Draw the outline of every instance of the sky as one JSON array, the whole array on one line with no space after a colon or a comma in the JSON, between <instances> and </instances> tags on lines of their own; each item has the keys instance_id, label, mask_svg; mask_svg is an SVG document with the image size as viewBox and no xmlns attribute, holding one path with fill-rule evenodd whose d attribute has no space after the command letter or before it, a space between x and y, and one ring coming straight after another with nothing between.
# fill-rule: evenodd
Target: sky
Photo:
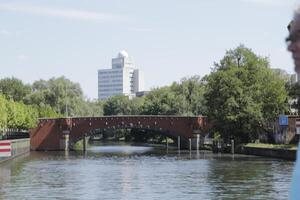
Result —
<instances>
[{"instance_id":1,"label":"sky","mask_svg":"<svg viewBox=\"0 0 300 200\"><path fill-rule=\"evenodd\" d=\"M288 33L286 27L293 15L294 10L299 2L295 0L171 0L48 0L0 0L0 78L13 77L20 79L25 83L32 83L37 80L63 76L81 85L86 98L91 99L97 99L97 69L111 68L111 59L117 56L119 51L126 50L134 60L137 67L144 72L146 90L168 85L175 81L179 82L182 78L197 75L201 77L211 72L214 62L219 62L225 54L226 50L233 49L242 44L251 49L260 56L268 57L272 68L280 68L285 70L289 73L293 73L293 63L290 55L286 50L286 45L284 40Z\"/></svg>"}]
</instances>

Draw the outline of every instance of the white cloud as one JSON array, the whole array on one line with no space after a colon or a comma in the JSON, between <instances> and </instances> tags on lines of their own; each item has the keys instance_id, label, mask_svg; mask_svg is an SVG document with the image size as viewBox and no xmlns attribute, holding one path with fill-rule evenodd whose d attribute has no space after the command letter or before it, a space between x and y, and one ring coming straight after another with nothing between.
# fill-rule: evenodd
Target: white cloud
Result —
<instances>
[{"instance_id":1,"label":"white cloud","mask_svg":"<svg viewBox=\"0 0 300 200\"><path fill-rule=\"evenodd\" d=\"M293 6L297 3L296 2L295 0L290 1L292 0L241 0L244 2L253 3L261 5L270 6Z\"/></svg>"},{"instance_id":2,"label":"white cloud","mask_svg":"<svg viewBox=\"0 0 300 200\"><path fill-rule=\"evenodd\" d=\"M95 12L91 11L87 11L71 9L63 9L45 6L40 6L28 4L10 3L0 3L0 10L16 12L21 13L25 13L43 16L57 17L62 18L76 20L100 21L123 21L127 18L123 16L106 13Z\"/></svg>"},{"instance_id":3,"label":"white cloud","mask_svg":"<svg viewBox=\"0 0 300 200\"><path fill-rule=\"evenodd\" d=\"M22 61L30 59L29 58L29 56L22 54L21 54L17 56L17 59Z\"/></svg>"}]
</instances>

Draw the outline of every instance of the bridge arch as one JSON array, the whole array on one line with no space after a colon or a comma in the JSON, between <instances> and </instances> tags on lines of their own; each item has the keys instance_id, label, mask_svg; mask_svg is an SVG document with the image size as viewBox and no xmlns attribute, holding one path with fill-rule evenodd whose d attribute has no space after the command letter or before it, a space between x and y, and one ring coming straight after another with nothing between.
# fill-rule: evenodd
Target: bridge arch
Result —
<instances>
[{"instance_id":1,"label":"bridge arch","mask_svg":"<svg viewBox=\"0 0 300 200\"><path fill-rule=\"evenodd\" d=\"M82 138L85 134L89 134L92 130L99 129L114 129L129 128L158 130L163 133L168 133L175 137L179 136L186 139L194 138L196 134L202 134L208 129L208 125L205 117L192 117L170 116L106 116L102 117L92 117L70 118L44 119L40 119L38 126L30 131L31 143L31 150L61 150L65 148L65 142L68 137L68 141L76 141Z\"/></svg>"},{"instance_id":2,"label":"bridge arch","mask_svg":"<svg viewBox=\"0 0 300 200\"><path fill-rule=\"evenodd\" d=\"M178 134L174 132L171 132L168 130L157 129L145 128L132 127L124 126L125 127L111 128L93 129L92 128L89 132L80 134L80 136L75 138L69 138L69 143L70 149L73 149L75 144L79 141L84 139L84 137L91 137L95 135L101 135L102 132L102 135L105 131L109 132L117 130L132 129L138 130L140 133L138 134L151 134L151 131L155 132L155 134L168 137L174 139L172 140L176 141L178 140L177 135L178 137ZM184 144L188 142L189 141L185 139L187 138L181 138L181 143Z\"/></svg>"}]
</instances>

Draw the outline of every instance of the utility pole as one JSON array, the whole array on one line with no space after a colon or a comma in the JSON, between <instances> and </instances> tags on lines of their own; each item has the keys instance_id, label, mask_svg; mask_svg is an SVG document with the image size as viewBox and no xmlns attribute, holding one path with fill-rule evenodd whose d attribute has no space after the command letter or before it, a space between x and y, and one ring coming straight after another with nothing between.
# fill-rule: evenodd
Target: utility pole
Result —
<instances>
[{"instance_id":1,"label":"utility pole","mask_svg":"<svg viewBox=\"0 0 300 200\"><path fill-rule=\"evenodd\" d=\"M65 112L66 116L64 117L68 117L68 113L67 100L67 85L65 85Z\"/></svg>"}]
</instances>

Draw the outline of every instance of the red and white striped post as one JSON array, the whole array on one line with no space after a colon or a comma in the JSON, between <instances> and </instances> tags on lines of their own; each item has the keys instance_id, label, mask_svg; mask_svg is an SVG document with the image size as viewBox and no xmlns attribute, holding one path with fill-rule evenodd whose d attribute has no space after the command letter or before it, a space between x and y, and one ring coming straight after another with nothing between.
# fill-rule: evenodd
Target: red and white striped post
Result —
<instances>
[{"instance_id":1,"label":"red and white striped post","mask_svg":"<svg viewBox=\"0 0 300 200\"><path fill-rule=\"evenodd\" d=\"M0 141L0 157L10 157L11 155L11 141L5 140L4 141Z\"/></svg>"},{"instance_id":2,"label":"red and white striped post","mask_svg":"<svg viewBox=\"0 0 300 200\"><path fill-rule=\"evenodd\" d=\"M300 134L300 118L296 118L295 124L296 128L296 134Z\"/></svg>"}]
</instances>

